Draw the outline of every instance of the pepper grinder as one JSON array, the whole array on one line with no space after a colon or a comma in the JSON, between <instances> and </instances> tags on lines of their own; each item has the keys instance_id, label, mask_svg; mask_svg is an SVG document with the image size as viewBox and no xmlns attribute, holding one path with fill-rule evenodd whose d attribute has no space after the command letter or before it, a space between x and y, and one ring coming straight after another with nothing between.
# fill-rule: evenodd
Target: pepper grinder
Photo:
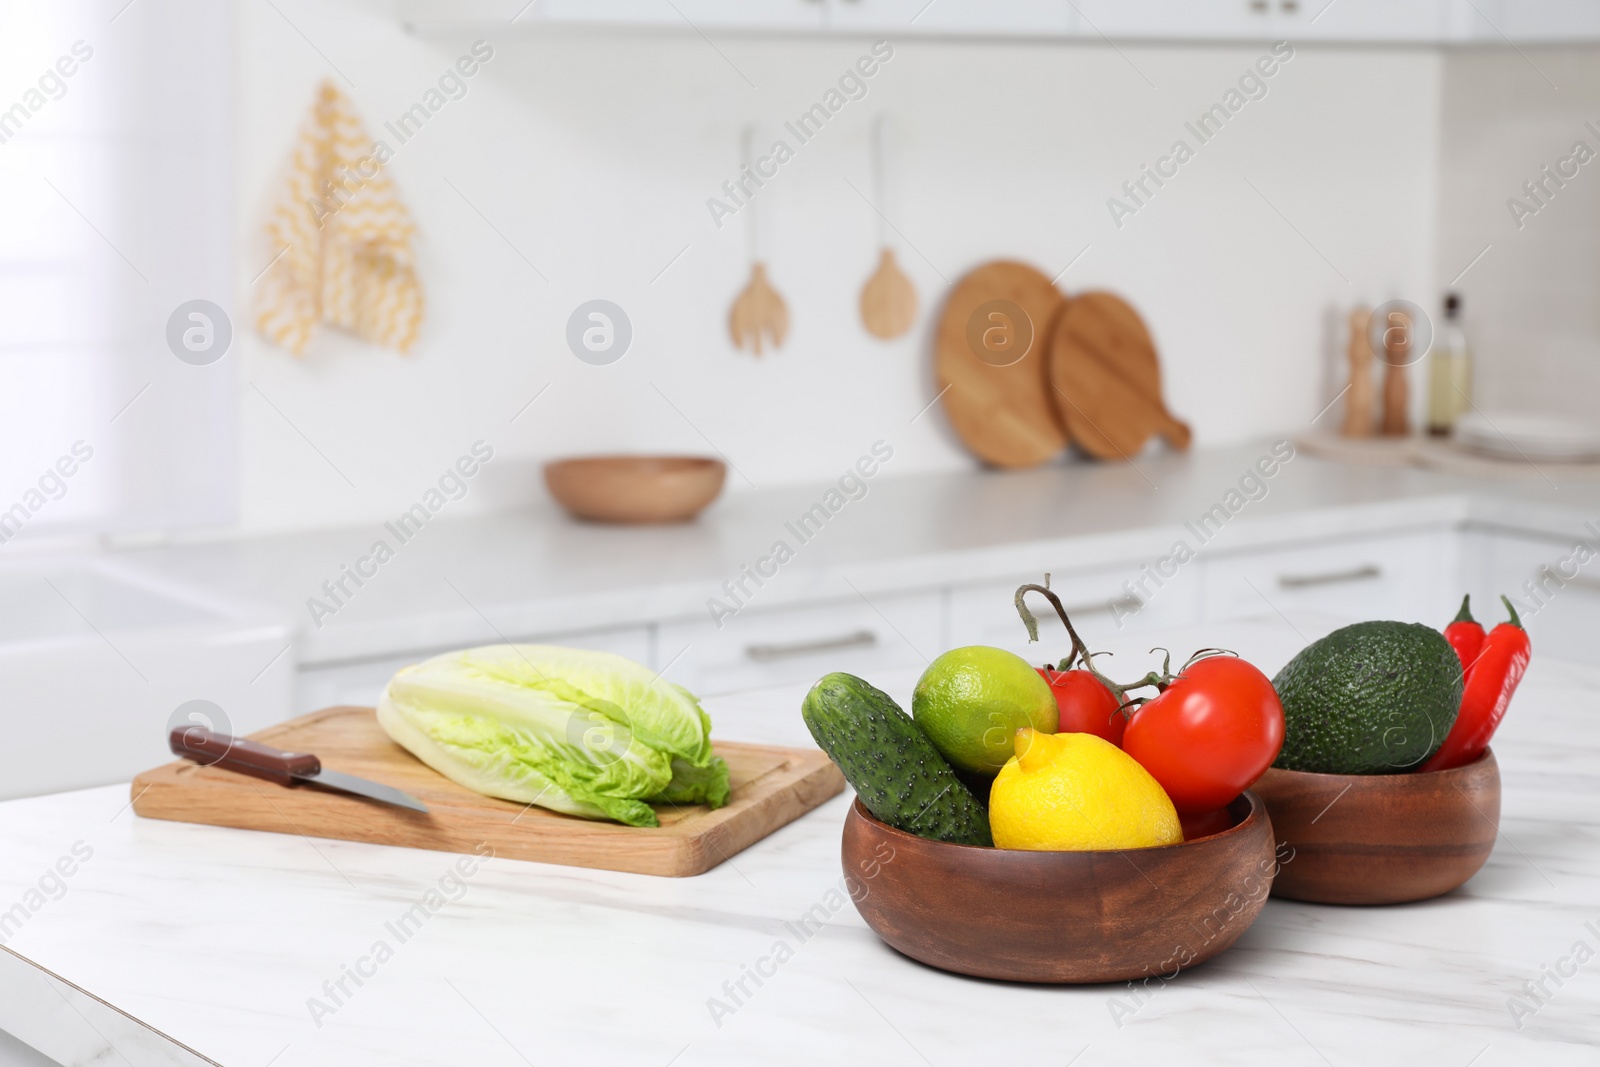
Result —
<instances>
[{"instance_id":1,"label":"pepper grinder","mask_svg":"<svg viewBox=\"0 0 1600 1067\"><path fill-rule=\"evenodd\" d=\"M1342 435L1348 438L1364 438L1372 435L1375 397L1372 365L1375 358L1368 339L1370 311L1356 307L1349 315L1349 339L1347 351L1349 366L1349 381Z\"/></svg>"},{"instance_id":2,"label":"pepper grinder","mask_svg":"<svg viewBox=\"0 0 1600 1067\"><path fill-rule=\"evenodd\" d=\"M1409 435L1409 384L1406 370L1411 346L1412 322L1404 312L1392 310L1387 313L1387 326L1383 333L1385 371L1383 387L1383 413L1380 433L1384 436L1402 437Z\"/></svg>"}]
</instances>

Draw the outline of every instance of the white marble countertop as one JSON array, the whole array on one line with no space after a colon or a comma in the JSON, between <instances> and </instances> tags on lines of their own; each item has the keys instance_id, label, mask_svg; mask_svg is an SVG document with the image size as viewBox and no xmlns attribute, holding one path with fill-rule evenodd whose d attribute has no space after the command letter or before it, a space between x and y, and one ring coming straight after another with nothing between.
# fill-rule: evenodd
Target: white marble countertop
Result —
<instances>
[{"instance_id":1,"label":"white marble countertop","mask_svg":"<svg viewBox=\"0 0 1600 1067\"><path fill-rule=\"evenodd\" d=\"M1123 987L1019 986L952 976L909 961L881 944L847 902L818 934L802 941L789 925L840 884L839 841L846 794L699 878L674 880L492 859L456 880L447 854L141 820L129 811L126 786L0 803L0 907L25 910L0 953L0 1025L70 1064L383 1065L641 1064L650 1067L767 1063L1030 1064L1268 1063L1290 1065L1597 1063L1600 1058L1600 948L1600 669L1537 658L1495 745L1504 777L1502 836L1484 870L1455 894L1406 907L1355 909L1272 901L1234 949L1145 996ZM797 687L708 700L720 737L806 744ZM1177 649L1224 640L1271 673L1317 624L1269 619L1167 636ZM730 1014L713 1019L712 1001L784 940L794 953ZM384 940L394 952L318 1020L309 1003ZM402 944L386 927L443 881L450 900ZM1549 994L1534 1013L1515 1021L1507 1002L1541 980ZM871 679L904 700L915 672ZM1545 967L1577 971L1553 982Z\"/></svg>"},{"instance_id":2,"label":"white marble countertop","mask_svg":"<svg viewBox=\"0 0 1600 1067\"><path fill-rule=\"evenodd\" d=\"M274 605L299 632L295 655L304 666L532 636L675 618L705 618L705 600L787 534L784 526L820 500L828 486L815 484L730 493L693 524L642 529L577 523L548 503L527 512L499 517L435 520L402 545L381 524L117 553L126 564L221 595ZM898 476L890 466L867 483L867 495L846 505L761 591L762 608L837 595L841 576L866 593L943 585L956 573L971 582L1032 572L1047 546L1070 545L1070 557L1085 567L1139 562L1167 550L1184 526L1220 501L1271 445L1262 443L1142 457L1133 464L1074 463L1021 472L978 471ZM1496 526L1569 542L1600 517L1600 481L1571 481L1551 467L1550 480L1484 482L1402 467L1359 466L1329 462L1302 452L1270 479L1266 497L1248 504L1209 551L1245 551L1255 544L1439 524ZM380 538L395 546L394 555L318 628L306 604Z\"/></svg>"}]
</instances>

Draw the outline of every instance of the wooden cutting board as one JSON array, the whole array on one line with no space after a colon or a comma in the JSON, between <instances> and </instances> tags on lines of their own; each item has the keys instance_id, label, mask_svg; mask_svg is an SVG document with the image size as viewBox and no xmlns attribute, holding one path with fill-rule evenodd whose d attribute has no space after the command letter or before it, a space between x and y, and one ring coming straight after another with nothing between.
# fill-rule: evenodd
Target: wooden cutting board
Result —
<instances>
[{"instance_id":1,"label":"wooden cutting board","mask_svg":"<svg viewBox=\"0 0 1600 1067\"><path fill-rule=\"evenodd\" d=\"M943 309L936 339L935 363L943 407L958 436L980 459L1002 468L1034 467L1061 453L1068 438L1050 400L1045 354L1063 298L1048 277L1024 263L996 260L973 269L954 287Z\"/></svg>"},{"instance_id":2,"label":"wooden cutting board","mask_svg":"<svg viewBox=\"0 0 1600 1067\"><path fill-rule=\"evenodd\" d=\"M1140 451L1152 435L1160 435L1175 449L1187 450L1191 439L1189 427L1169 414L1162 399L1159 362L1154 344L1139 314L1121 298L1106 292L1089 292L1073 298L1056 321L1048 358L1051 399L1074 442L1097 459L1127 460Z\"/></svg>"},{"instance_id":3,"label":"wooden cutting board","mask_svg":"<svg viewBox=\"0 0 1600 1067\"><path fill-rule=\"evenodd\" d=\"M498 857L667 876L700 875L844 790L842 774L822 751L714 741L714 750L728 762L733 793L724 808L658 806L659 828L641 828L584 819L480 795L458 785L426 766L387 737L371 708L335 706L249 735L252 739L280 749L316 754L327 768L389 784L410 793L431 809L427 815L314 787L284 787L234 772L180 760L138 775L131 785L135 813L150 818L469 854L486 842Z\"/></svg>"}]
</instances>

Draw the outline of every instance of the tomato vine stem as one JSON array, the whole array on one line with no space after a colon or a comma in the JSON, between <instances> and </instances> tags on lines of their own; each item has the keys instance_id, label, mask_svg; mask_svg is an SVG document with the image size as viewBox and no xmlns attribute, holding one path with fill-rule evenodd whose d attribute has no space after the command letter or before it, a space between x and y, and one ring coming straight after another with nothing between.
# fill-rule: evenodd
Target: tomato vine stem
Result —
<instances>
[{"instance_id":1,"label":"tomato vine stem","mask_svg":"<svg viewBox=\"0 0 1600 1067\"><path fill-rule=\"evenodd\" d=\"M1074 627L1060 599L1049 587L1049 574L1046 573L1045 584L1029 583L1019 586L1014 598L1014 604L1028 632L1030 642L1038 642L1038 621L1025 603L1026 593L1033 592L1044 596L1060 618L1072 643L1072 653L1063 659L1057 669L1064 672L1070 669L1074 661L1081 661L1081 669L1087 671L1115 695L1119 703L1119 711L1127 712L1150 698L1144 697L1127 698L1130 691L1147 687L1163 690L1173 679L1169 672L1170 658L1161 673L1151 671L1141 678L1128 684L1121 684L1103 674L1093 663L1093 656Z\"/></svg>"}]
</instances>

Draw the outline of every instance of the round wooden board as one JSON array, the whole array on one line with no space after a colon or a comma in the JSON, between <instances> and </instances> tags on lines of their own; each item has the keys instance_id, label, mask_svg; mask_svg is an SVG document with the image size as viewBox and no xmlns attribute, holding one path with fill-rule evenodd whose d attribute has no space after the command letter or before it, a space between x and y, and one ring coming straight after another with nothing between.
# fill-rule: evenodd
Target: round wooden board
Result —
<instances>
[{"instance_id":1,"label":"round wooden board","mask_svg":"<svg viewBox=\"0 0 1600 1067\"><path fill-rule=\"evenodd\" d=\"M1152 435L1161 435L1174 449L1188 449L1190 429L1167 411L1162 400L1159 362L1153 341L1137 312L1121 298L1107 292L1092 292L1073 298L1056 321L1049 350L1048 369L1051 399L1071 438L1088 453L1100 459L1127 459L1139 452Z\"/></svg>"},{"instance_id":2,"label":"round wooden board","mask_svg":"<svg viewBox=\"0 0 1600 1067\"><path fill-rule=\"evenodd\" d=\"M1062 452L1068 439L1048 396L1046 360L1051 332L1064 299L1048 277L1024 263L996 260L975 268L956 284L945 303L936 338L936 371L944 409L960 439L983 461L1005 469L1037 466Z\"/></svg>"}]
</instances>

